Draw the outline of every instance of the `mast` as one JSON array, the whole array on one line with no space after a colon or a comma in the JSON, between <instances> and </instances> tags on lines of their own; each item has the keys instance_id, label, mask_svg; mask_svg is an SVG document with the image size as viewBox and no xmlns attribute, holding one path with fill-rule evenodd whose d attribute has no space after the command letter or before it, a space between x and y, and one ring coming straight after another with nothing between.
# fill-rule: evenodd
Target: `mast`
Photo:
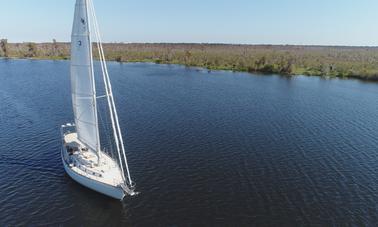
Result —
<instances>
[{"instance_id":1,"label":"mast","mask_svg":"<svg viewBox=\"0 0 378 227\"><path fill-rule=\"evenodd\" d=\"M97 109L95 84L93 67L92 46L90 34L90 28L89 7L88 0L76 0L74 20L73 25L71 39L71 84L72 100L76 127L77 131L78 139L88 147L95 152L98 158L98 165L99 163L100 142L99 135Z\"/></svg>"}]
</instances>

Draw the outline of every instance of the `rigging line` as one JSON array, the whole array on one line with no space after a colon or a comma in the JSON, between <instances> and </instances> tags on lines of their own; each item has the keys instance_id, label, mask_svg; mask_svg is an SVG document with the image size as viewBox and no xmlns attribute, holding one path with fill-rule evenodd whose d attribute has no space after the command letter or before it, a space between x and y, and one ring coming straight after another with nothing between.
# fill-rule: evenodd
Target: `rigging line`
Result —
<instances>
[{"instance_id":1,"label":"rigging line","mask_svg":"<svg viewBox=\"0 0 378 227\"><path fill-rule=\"evenodd\" d=\"M100 122L106 136L107 141L106 142L107 147L105 148L104 144L103 143L105 153L108 152L110 156L114 159L114 146L112 142L113 141L111 137L111 131L109 127L108 115L106 114L105 114L107 110L106 107L108 105L98 105L99 109L98 113L100 118ZM109 148L109 150L108 151L105 149Z\"/></svg>"},{"instance_id":2,"label":"rigging line","mask_svg":"<svg viewBox=\"0 0 378 227\"><path fill-rule=\"evenodd\" d=\"M104 148L104 152L109 154L110 155L112 159L114 159L116 155L115 154L115 149L112 136L111 137L111 133L112 135L109 123L109 118L107 114L107 105L102 102L98 102L98 109L99 107L98 113L100 117L100 122L106 136L106 148L103 143ZM108 95L104 95L100 97L96 97L99 98L105 97Z\"/></svg>"},{"instance_id":3,"label":"rigging line","mask_svg":"<svg viewBox=\"0 0 378 227\"><path fill-rule=\"evenodd\" d=\"M99 53L100 60L101 66L102 72L104 77L104 67L105 67L100 51ZM91 6L92 10L92 17L94 17L94 24L97 24L97 20L93 15L94 11L95 13L94 7L92 2ZM118 135L115 135L115 139L117 147L117 151L120 150L119 147ZM94 27L94 29L97 40L99 39L99 34L97 28L98 27ZM108 89L107 91L107 86L105 86L106 92L108 95L106 96L108 99L109 93ZM100 50L101 44L97 43L98 49L99 50ZM123 167L121 162L121 167L123 172ZM105 77L104 79L104 83L106 83ZM111 109L109 109L109 113L111 110ZM116 133L115 130L114 133ZM121 158L120 161L122 161ZM120 157L120 152L119 155ZM108 107L110 108L110 106ZM112 118L112 115L111 116Z\"/></svg>"},{"instance_id":4,"label":"rigging line","mask_svg":"<svg viewBox=\"0 0 378 227\"><path fill-rule=\"evenodd\" d=\"M125 162L125 164L127 172L130 185L133 183L131 179L130 172L128 166L128 164L125 152L124 144L120 128L119 123L117 111L115 106L114 99L112 93L109 93L112 104L114 112L115 121L116 121L117 130L119 134L122 151ZM98 36L98 39L100 46L102 57L103 57L104 63L105 74L108 81L109 90L112 91L112 89L108 73L106 65L105 58L102 46L101 38L99 34ZM96 13L95 15L93 4L91 4L93 10L92 10L94 17L95 25L98 32L99 33L99 30L97 22Z\"/></svg>"},{"instance_id":5,"label":"rigging line","mask_svg":"<svg viewBox=\"0 0 378 227\"><path fill-rule=\"evenodd\" d=\"M119 160L122 173L122 178L124 178L124 171L121 156L120 152L119 143L117 132L114 126L115 123L114 122L113 112L111 107L110 96L108 88L107 83L105 76L105 70L104 61L103 63L101 52L100 53L101 45L100 38L98 33L99 33L97 26L97 19L95 13L93 4L91 0L89 0L91 4L90 4L92 16L93 18L93 23L95 34L96 37L98 41L97 44L100 59L101 67L103 74L103 78L105 85L106 92L108 95L107 97L111 120L113 127L113 132L117 150L118 155L120 158L120 160Z\"/></svg>"},{"instance_id":6,"label":"rigging line","mask_svg":"<svg viewBox=\"0 0 378 227\"><path fill-rule=\"evenodd\" d=\"M114 143L111 142L114 140L114 137L112 137L111 128L110 130L111 125L109 124L110 120L108 114L106 114L107 112L107 105L103 105L104 111L103 113L106 113L102 116L104 116L104 120L106 132L107 137L108 141L108 145L111 156L114 159L116 156L119 161L119 159L115 152L115 148Z\"/></svg>"},{"instance_id":7,"label":"rigging line","mask_svg":"<svg viewBox=\"0 0 378 227\"><path fill-rule=\"evenodd\" d=\"M104 105L104 103L100 102L103 105L98 105L99 109L100 120L106 135L107 143L107 147L105 148L109 148L108 152L113 159L115 158L116 154L114 153L115 151L114 143L112 141L114 140L111 135L112 134L111 131L109 123L109 117L107 113L107 105ZM107 97L107 95L104 95L99 98L105 97ZM100 109L101 106L101 111ZM100 97L96 97L98 98Z\"/></svg>"},{"instance_id":8,"label":"rigging line","mask_svg":"<svg viewBox=\"0 0 378 227\"><path fill-rule=\"evenodd\" d=\"M91 5L92 9L92 15L94 18L94 27L98 41L99 41L97 44L99 53L100 61L102 67L104 83L105 83L105 88L108 94L111 96L111 91L108 86L108 81L105 76L107 72L106 67L105 57L104 57L103 53L101 53L102 48L97 21L93 4ZM121 153L119 146L119 138L120 136L116 130L115 126L116 122L115 123L113 109L111 105L111 101L110 97L108 97L108 102L110 115L112 119L112 124L117 147L117 149L119 157L120 164L123 171L122 157L120 151Z\"/></svg>"},{"instance_id":9,"label":"rigging line","mask_svg":"<svg viewBox=\"0 0 378 227\"><path fill-rule=\"evenodd\" d=\"M94 23L95 24L96 22L96 18L93 16L94 8L92 3L90 6L92 10L91 11ZM104 66L102 61L101 58L100 51L99 54L101 66L101 69L103 73L104 76ZM98 41L98 31L97 31L95 26L93 25L95 33L96 38ZM118 141L118 137L116 137L114 138L117 145L118 145ZM123 172L123 167L121 162L121 169ZM99 47L99 43L97 43L98 50L100 49ZM106 93L108 94L108 91L106 89ZM119 146L117 148L117 150L119 150ZM108 95L106 97L108 98ZM105 83L105 80L104 81Z\"/></svg>"},{"instance_id":10,"label":"rigging line","mask_svg":"<svg viewBox=\"0 0 378 227\"><path fill-rule=\"evenodd\" d=\"M105 131L106 129L106 123L103 119L103 114L101 110L100 112L100 106L98 106L99 108L98 114L100 123L104 129ZM109 141L110 141L109 136L110 135L106 133L108 140ZM104 152L106 152L105 148L104 147ZM105 145L103 144L102 144L103 146Z\"/></svg>"},{"instance_id":11,"label":"rigging line","mask_svg":"<svg viewBox=\"0 0 378 227\"><path fill-rule=\"evenodd\" d=\"M102 95L100 96L95 97L98 99L107 97L109 95Z\"/></svg>"}]
</instances>

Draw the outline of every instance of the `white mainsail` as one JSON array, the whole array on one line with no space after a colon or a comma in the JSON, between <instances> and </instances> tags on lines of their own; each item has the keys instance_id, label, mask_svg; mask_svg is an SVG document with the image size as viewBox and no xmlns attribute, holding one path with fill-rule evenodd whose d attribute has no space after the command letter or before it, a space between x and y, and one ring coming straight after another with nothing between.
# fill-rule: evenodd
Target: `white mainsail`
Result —
<instances>
[{"instance_id":1,"label":"white mainsail","mask_svg":"<svg viewBox=\"0 0 378 227\"><path fill-rule=\"evenodd\" d=\"M97 115L95 86L93 70L92 45L90 35L88 4L88 0L77 0L76 2L74 20L71 39L71 78L72 100L76 127L79 140L85 144L94 151L98 152L100 149L100 144Z\"/></svg>"}]
</instances>

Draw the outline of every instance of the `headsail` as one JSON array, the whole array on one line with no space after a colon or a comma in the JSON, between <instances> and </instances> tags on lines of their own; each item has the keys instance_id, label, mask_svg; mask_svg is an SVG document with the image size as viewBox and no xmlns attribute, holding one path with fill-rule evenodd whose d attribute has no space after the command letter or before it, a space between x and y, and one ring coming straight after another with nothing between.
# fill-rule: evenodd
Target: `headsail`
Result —
<instances>
[{"instance_id":1,"label":"headsail","mask_svg":"<svg viewBox=\"0 0 378 227\"><path fill-rule=\"evenodd\" d=\"M76 2L74 20L71 39L71 83L73 107L77 132L79 140L95 151L99 151L100 145L98 126L96 102L96 96L93 69L92 48L90 32L88 9L88 0L77 0Z\"/></svg>"}]
</instances>

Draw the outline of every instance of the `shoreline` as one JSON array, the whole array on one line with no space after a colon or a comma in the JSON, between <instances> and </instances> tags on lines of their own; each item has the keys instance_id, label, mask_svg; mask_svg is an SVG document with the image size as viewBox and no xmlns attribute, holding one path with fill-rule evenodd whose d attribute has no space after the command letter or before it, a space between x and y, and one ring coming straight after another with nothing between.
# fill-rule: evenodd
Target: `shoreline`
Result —
<instances>
[{"instance_id":1,"label":"shoreline","mask_svg":"<svg viewBox=\"0 0 378 227\"><path fill-rule=\"evenodd\" d=\"M241 71L230 69L214 69L202 67L203 66L188 65L177 63L166 63L150 61L146 60L142 61L125 61L107 60L107 62L120 63L118 64L139 63L146 63L160 65L173 65L191 68L196 69L200 69L210 71L208 72L215 71L222 71L238 73L247 73L253 75L270 76L274 75L284 77L295 77L299 76L312 77L318 77L326 79L350 80L355 80L363 82L367 82L378 83L378 78L370 78L372 79L361 77L355 77L351 76L345 77L331 76L321 75L299 74L284 74L276 73L260 72L254 71L256 72ZM0 60L34 60L39 61L37 60L44 61L70 61L70 58L47 58L33 57L29 58L25 57L0 57ZM94 60L99 61L95 57Z\"/></svg>"},{"instance_id":2,"label":"shoreline","mask_svg":"<svg viewBox=\"0 0 378 227\"><path fill-rule=\"evenodd\" d=\"M123 62L149 62L159 64L175 64L190 67L200 67L209 70L225 70L237 72L245 72L259 74L277 74L285 76L295 76L299 75L316 76L327 78L356 79L366 81L378 82L378 47L307 46L263 45L206 44L171 44L167 43L149 44L143 44L105 43L104 49L106 59L110 61ZM69 60L70 50L70 44L54 42L52 43L32 43L7 43L0 48L0 57L14 59L60 60ZM96 52L96 47L94 47L94 53ZM94 59L98 56L94 54Z\"/></svg>"}]
</instances>

